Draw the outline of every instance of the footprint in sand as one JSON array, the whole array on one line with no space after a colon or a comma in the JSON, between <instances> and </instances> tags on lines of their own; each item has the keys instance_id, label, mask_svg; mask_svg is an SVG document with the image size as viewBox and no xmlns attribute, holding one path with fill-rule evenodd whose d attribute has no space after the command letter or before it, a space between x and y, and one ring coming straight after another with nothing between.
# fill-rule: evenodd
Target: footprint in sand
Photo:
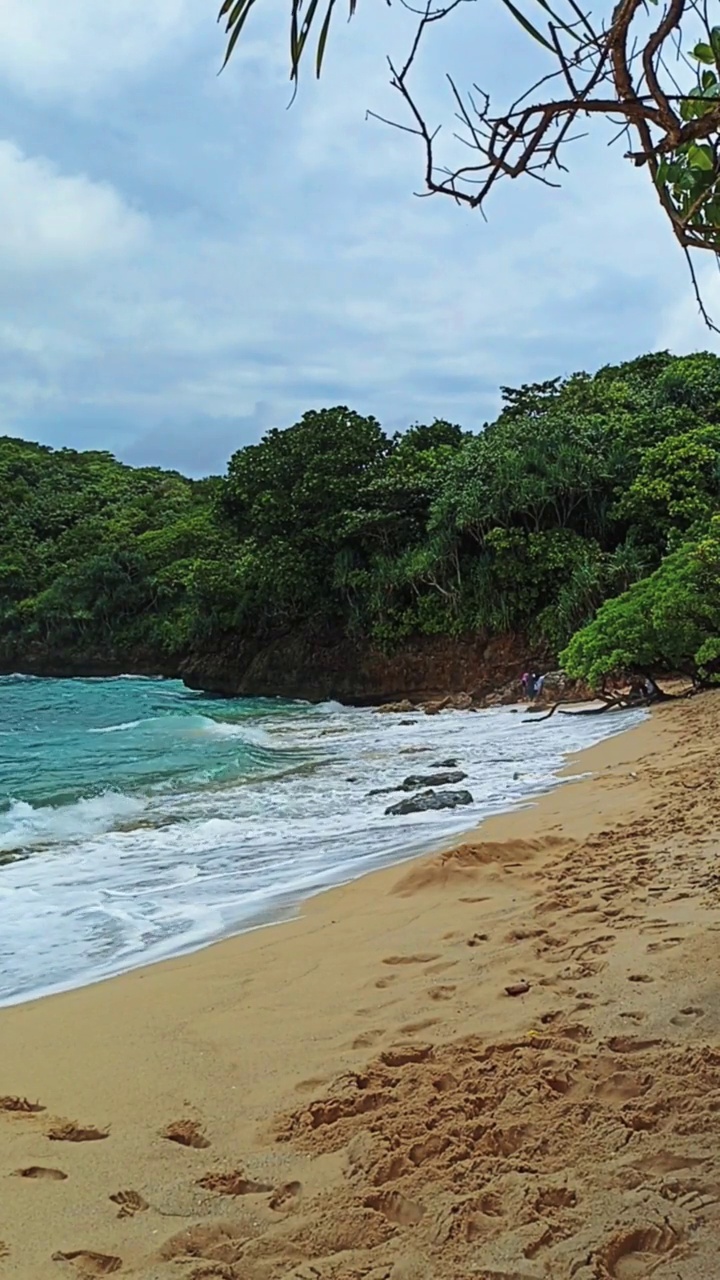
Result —
<instances>
[{"instance_id":1,"label":"footprint in sand","mask_svg":"<svg viewBox=\"0 0 720 1280\"><path fill-rule=\"evenodd\" d=\"M547 934L547 930L543 928L516 927L509 931L503 940L507 943L529 940L543 937Z\"/></svg>"},{"instance_id":2,"label":"footprint in sand","mask_svg":"<svg viewBox=\"0 0 720 1280\"><path fill-rule=\"evenodd\" d=\"M194 1268L190 1275L190 1280L236 1280L237 1272L231 1264L227 1264L220 1262L210 1262L208 1263L201 1263L199 1267ZM312 1280L317 1280L317 1273L309 1279Z\"/></svg>"},{"instance_id":3,"label":"footprint in sand","mask_svg":"<svg viewBox=\"0 0 720 1280\"><path fill-rule=\"evenodd\" d=\"M354 1038L350 1047L355 1050L363 1049L371 1047L377 1043L385 1034L383 1029L373 1029L362 1033Z\"/></svg>"},{"instance_id":4,"label":"footprint in sand","mask_svg":"<svg viewBox=\"0 0 720 1280\"><path fill-rule=\"evenodd\" d=\"M31 1166L15 1170L13 1176L31 1179L50 1180L60 1181L69 1178L66 1173L58 1169L49 1167L37 1166Z\"/></svg>"},{"instance_id":5,"label":"footprint in sand","mask_svg":"<svg viewBox=\"0 0 720 1280\"><path fill-rule=\"evenodd\" d=\"M25 1097L14 1095L8 1095L0 1097L0 1112L28 1114L35 1114L46 1110L45 1106L36 1101L35 1103Z\"/></svg>"},{"instance_id":6,"label":"footprint in sand","mask_svg":"<svg viewBox=\"0 0 720 1280\"><path fill-rule=\"evenodd\" d=\"M419 1063L432 1058L434 1050L432 1045L409 1045L394 1046L382 1052L379 1058L383 1064L390 1067L400 1067L412 1063Z\"/></svg>"},{"instance_id":7,"label":"footprint in sand","mask_svg":"<svg viewBox=\"0 0 720 1280\"><path fill-rule=\"evenodd\" d=\"M321 1078L317 1077L303 1080L299 1082L295 1085L295 1091L303 1093L315 1091L326 1086L328 1082L326 1078Z\"/></svg>"},{"instance_id":8,"label":"footprint in sand","mask_svg":"<svg viewBox=\"0 0 720 1280\"><path fill-rule=\"evenodd\" d=\"M10 1250L6 1243L2 1240L0 1240L0 1260L7 1258L10 1254Z\"/></svg>"},{"instance_id":9,"label":"footprint in sand","mask_svg":"<svg viewBox=\"0 0 720 1280\"><path fill-rule=\"evenodd\" d=\"M441 1020L437 1018L430 1018L415 1022L404 1024L398 1028L399 1033L403 1035L412 1035L430 1028L438 1024Z\"/></svg>"},{"instance_id":10,"label":"footprint in sand","mask_svg":"<svg viewBox=\"0 0 720 1280\"><path fill-rule=\"evenodd\" d=\"M119 1219L136 1216L135 1214L146 1210L150 1207L148 1203L141 1194L133 1190L121 1190L109 1196L110 1201L120 1206L117 1215Z\"/></svg>"},{"instance_id":11,"label":"footprint in sand","mask_svg":"<svg viewBox=\"0 0 720 1280\"><path fill-rule=\"evenodd\" d=\"M202 1128L197 1121L186 1119L172 1121L160 1132L160 1136L165 1139L184 1146L199 1149L206 1149L211 1145Z\"/></svg>"},{"instance_id":12,"label":"footprint in sand","mask_svg":"<svg viewBox=\"0 0 720 1280\"><path fill-rule=\"evenodd\" d=\"M693 1006L686 1006L680 1010L678 1015L673 1016L670 1020L671 1024L678 1026L683 1026L696 1019L703 1017L705 1012L702 1008Z\"/></svg>"},{"instance_id":13,"label":"footprint in sand","mask_svg":"<svg viewBox=\"0 0 720 1280\"><path fill-rule=\"evenodd\" d=\"M273 1190L272 1185L248 1179L242 1170L237 1169L226 1173L210 1173L197 1180L197 1185L205 1189L221 1194L231 1196L240 1196L266 1193Z\"/></svg>"},{"instance_id":14,"label":"footprint in sand","mask_svg":"<svg viewBox=\"0 0 720 1280\"><path fill-rule=\"evenodd\" d=\"M423 1207L396 1191L389 1191L367 1196L364 1202L365 1206L383 1214L392 1223L402 1226L414 1226L420 1222L424 1213Z\"/></svg>"},{"instance_id":15,"label":"footprint in sand","mask_svg":"<svg viewBox=\"0 0 720 1280\"><path fill-rule=\"evenodd\" d=\"M663 1043L662 1039L642 1039L630 1036L617 1035L610 1038L607 1042L607 1047L611 1052L624 1054L629 1053L638 1053L646 1051Z\"/></svg>"},{"instance_id":16,"label":"footprint in sand","mask_svg":"<svg viewBox=\"0 0 720 1280\"><path fill-rule=\"evenodd\" d=\"M597 1083L594 1090L595 1096L609 1103L622 1104L645 1095L652 1086L654 1078L650 1075L640 1076L627 1072L617 1071L611 1073Z\"/></svg>"},{"instance_id":17,"label":"footprint in sand","mask_svg":"<svg viewBox=\"0 0 720 1280\"><path fill-rule=\"evenodd\" d=\"M455 984L448 984L446 985L440 985L433 987L428 990L428 997L434 1001L444 1001L452 998L456 990Z\"/></svg>"},{"instance_id":18,"label":"footprint in sand","mask_svg":"<svg viewBox=\"0 0 720 1280\"><path fill-rule=\"evenodd\" d=\"M610 1241L600 1255L599 1260L607 1273L616 1280L639 1280L657 1267L659 1255L667 1255L680 1243L680 1237L670 1224L642 1227L620 1234Z\"/></svg>"},{"instance_id":19,"label":"footprint in sand","mask_svg":"<svg viewBox=\"0 0 720 1280\"><path fill-rule=\"evenodd\" d=\"M77 1250L68 1252L58 1251L52 1254L52 1261L70 1264L80 1277L94 1277L107 1275L119 1271L123 1265L120 1257L84 1250Z\"/></svg>"},{"instance_id":20,"label":"footprint in sand","mask_svg":"<svg viewBox=\"0 0 720 1280\"><path fill-rule=\"evenodd\" d=\"M246 1241L246 1235L234 1222L197 1223L168 1238L158 1251L158 1258L163 1261L176 1261L180 1263L198 1259L208 1262L231 1264L238 1260L242 1249Z\"/></svg>"},{"instance_id":21,"label":"footprint in sand","mask_svg":"<svg viewBox=\"0 0 720 1280\"><path fill-rule=\"evenodd\" d=\"M642 1172L661 1176L682 1170L695 1168L707 1164L711 1156L697 1157L663 1150L654 1155L635 1161L633 1167Z\"/></svg>"},{"instance_id":22,"label":"footprint in sand","mask_svg":"<svg viewBox=\"0 0 720 1280\"><path fill-rule=\"evenodd\" d=\"M429 963L439 958L437 953L418 953L420 954L400 955L395 955L383 959L382 963L390 966L409 965Z\"/></svg>"},{"instance_id":23,"label":"footprint in sand","mask_svg":"<svg viewBox=\"0 0 720 1280\"><path fill-rule=\"evenodd\" d=\"M74 1122L65 1121L54 1124L47 1132L47 1138L54 1141L82 1142L103 1140L109 1136L109 1128L99 1129L94 1126L81 1126Z\"/></svg>"},{"instance_id":24,"label":"footprint in sand","mask_svg":"<svg viewBox=\"0 0 720 1280\"><path fill-rule=\"evenodd\" d=\"M564 1186L546 1188L540 1191L535 1201L535 1211L542 1214L553 1208L574 1208L578 1201L577 1193L572 1189Z\"/></svg>"},{"instance_id":25,"label":"footprint in sand","mask_svg":"<svg viewBox=\"0 0 720 1280\"><path fill-rule=\"evenodd\" d=\"M298 1181L292 1181L279 1187L275 1190L268 1203L271 1210L277 1210L288 1208L298 1199L302 1192L302 1184Z\"/></svg>"}]
</instances>

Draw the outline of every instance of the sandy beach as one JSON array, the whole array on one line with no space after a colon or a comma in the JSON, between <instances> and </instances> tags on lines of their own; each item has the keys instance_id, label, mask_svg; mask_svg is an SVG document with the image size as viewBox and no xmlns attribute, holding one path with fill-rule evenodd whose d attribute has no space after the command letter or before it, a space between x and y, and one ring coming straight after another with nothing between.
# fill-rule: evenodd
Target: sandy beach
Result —
<instances>
[{"instance_id":1,"label":"sandy beach","mask_svg":"<svg viewBox=\"0 0 720 1280\"><path fill-rule=\"evenodd\" d=\"M85 989L0 1011L0 1136L0 1280L45 1280L122 1273L148 1280L219 1277L229 1280L541 1280L645 1280L708 1280L718 1274L720 1254L720 872L718 868L720 693L660 707L644 725L582 754L570 768L591 776L564 785L524 811L488 821L454 850L372 875L308 902L299 918Z\"/></svg>"}]
</instances>

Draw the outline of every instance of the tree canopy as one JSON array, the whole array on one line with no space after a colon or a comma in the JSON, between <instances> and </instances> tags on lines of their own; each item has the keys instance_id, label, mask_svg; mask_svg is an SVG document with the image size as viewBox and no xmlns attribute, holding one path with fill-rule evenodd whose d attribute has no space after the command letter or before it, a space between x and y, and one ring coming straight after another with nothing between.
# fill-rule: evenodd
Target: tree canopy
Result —
<instances>
[{"instance_id":1,"label":"tree canopy","mask_svg":"<svg viewBox=\"0 0 720 1280\"><path fill-rule=\"evenodd\" d=\"M186 655L268 645L286 636L330 637L391 650L425 636L515 635L552 658L561 653L570 674L597 684L618 668L680 669L713 678L720 664L720 358L704 353L679 358L658 352L621 365L503 390L501 414L477 434L442 419L388 435L377 421L341 406L306 412L298 422L232 454L225 475L196 482L158 468L130 468L104 453L57 450L7 437L0 439L0 666L7 670L44 656L49 666L108 666L180 671Z\"/></svg>"}]
</instances>

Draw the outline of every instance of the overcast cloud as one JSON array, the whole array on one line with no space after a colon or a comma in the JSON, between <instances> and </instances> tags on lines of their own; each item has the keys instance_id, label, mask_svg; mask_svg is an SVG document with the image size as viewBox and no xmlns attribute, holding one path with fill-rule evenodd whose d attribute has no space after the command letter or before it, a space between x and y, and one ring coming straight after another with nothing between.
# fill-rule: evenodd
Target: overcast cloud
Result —
<instances>
[{"instance_id":1,"label":"overcast cloud","mask_svg":"<svg viewBox=\"0 0 720 1280\"><path fill-rule=\"evenodd\" d=\"M576 146L574 169L560 193L518 183L497 194L488 222L441 199L417 200L422 158L411 137L365 119L365 109L397 111L386 82L384 54L402 50L409 30L404 12L362 3L353 24L335 23L320 85L308 74L290 111L286 64L286 7L282 0L266 0L224 75L217 77L224 47L211 0L62 0L3 0L0 10L0 431L56 445L110 448L127 461L175 466L199 474L222 469L231 450L257 439L269 426L287 426L306 409L339 402L376 416L391 429L443 415L477 429L498 407L498 387L599 366L667 345L677 352L718 346L698 320L682 261L647 182L602 135ZM442 72L490 87L531 72L532 50L499 5L476 3L456 12L437 33L418 69L420 91L433 121L452 119ZM708 298L720 315L720 287L707 267ZM468 51L485 50L479 64Z\"/></svg>"}]
</instances>

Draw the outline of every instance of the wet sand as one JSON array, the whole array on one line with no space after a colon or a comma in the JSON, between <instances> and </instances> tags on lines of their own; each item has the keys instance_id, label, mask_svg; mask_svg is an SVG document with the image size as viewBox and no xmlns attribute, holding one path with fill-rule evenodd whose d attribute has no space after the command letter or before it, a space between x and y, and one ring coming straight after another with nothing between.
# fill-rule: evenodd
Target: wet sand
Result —
<instances>
[{"instance_id":1,"label":"wet sand","mask_svg":"<svg viewBox=\"0 0 720 1280\"><path fill-rule=\"evenodd\" d=\"M573 766L594 776L561 787L524 812L491 819L453 851L375 874L307 903L301 918L82 990L0 1011L0 1133L0 1280L128 1274L147 1280L218 1277L228 1280L592 1280L709 1280L720 1272L720 798L720 693L659 708L647 723L582 755Z\"/></svg>"}]
</instances>

